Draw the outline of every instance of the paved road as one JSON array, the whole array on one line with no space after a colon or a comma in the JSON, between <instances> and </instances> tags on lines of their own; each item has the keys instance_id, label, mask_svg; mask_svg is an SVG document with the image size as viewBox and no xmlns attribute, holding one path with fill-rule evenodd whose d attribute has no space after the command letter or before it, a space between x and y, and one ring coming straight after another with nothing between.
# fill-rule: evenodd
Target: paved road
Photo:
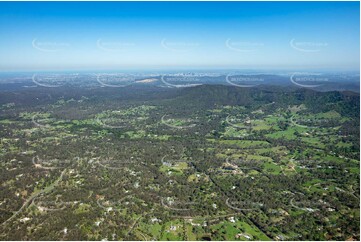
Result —
<instances>
[{"instance_id":1,"label":"paved road","mask_svg":"<svg viewBox=\"0 0 361 242\"><path fill-rule=\"evenodd\" d=\"M28 198L26 200L19 210L14 213L11 217L2 223L2 225L4 225L9 222L17 216L23 209L27 207L32 200L41 194L50 192L54 187L58 185L58 184L62 179L62 178L66 171L66 170L67 169L63 170L59 178L53 183L41 190L34 193Z\"/></svg>"}]
</instances>

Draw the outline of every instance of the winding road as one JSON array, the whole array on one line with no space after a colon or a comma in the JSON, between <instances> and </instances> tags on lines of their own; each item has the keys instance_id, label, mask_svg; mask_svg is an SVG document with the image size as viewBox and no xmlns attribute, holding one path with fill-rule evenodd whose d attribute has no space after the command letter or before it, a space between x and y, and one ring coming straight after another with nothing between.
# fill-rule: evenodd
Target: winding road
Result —
<instances>
[{"instance_id":1,"label":"winding road","mask_svg":"<svg viewBox=\"0 0 361 242\"><path fill-rule=\"evenodd\" d=\"M54 189L62 179L66 171L66 170L67 169L63 170L61 174L57 180L55 182L41 190L34 193L28 198L26 200L19 210L15 212L12 216L2 223L2 226L14 219L18 214L22 212L22 210L28 206L32 200L41 194L47 193Z\"/></svg>"}]
</instances>

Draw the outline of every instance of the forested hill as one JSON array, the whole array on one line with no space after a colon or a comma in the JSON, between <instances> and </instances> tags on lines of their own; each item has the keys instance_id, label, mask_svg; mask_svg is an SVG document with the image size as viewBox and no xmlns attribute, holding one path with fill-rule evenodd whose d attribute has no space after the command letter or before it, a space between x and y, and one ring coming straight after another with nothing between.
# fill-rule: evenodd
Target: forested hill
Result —
<instances>
[{"instance_id":1,"label":"forested hill","mask_svg":"<svg viewBox=\"0 0 361 242\"><path fill-rule=\"evenodd\" d=\"M0 104L5 104L11 102L20 105L27 105L51 103L56 99L60 98L69 99L73 98L78 99L83 96L95 101L104 100L116 100L120 102L128 101L153 102L163 101L169 105L184 106L198 108L203 107L207 108L216 105L234 105L251 106L275 103L274 107L287 107L291 105L297 105L304 104L316 112L336 111L344 116L353 117L359 117L359 97L359 93L349 91L339 92L341 91L321 92L304 88L261 85L253 87L241 87L221 85L202 85L193 87L181 88L162 88L154 86L144 86L136 85L123 88L86 88L65 86L60 88L45 88L41 87L13 92L2 92L0 96Z\"/></svg>"},{"instance_id":2,"label":"forested hill","mask_svg":"<svg viewBox=\"0 0 361 242\"><path fill-rule=\"evenodd\" d=\"M274 102L279 106L282 107L290 105L297 105L304 104L316 111L322 111L322 112L334 110L346 116L351 116L356 117L360 115L359 111L360 107L359 102L360 97L358 93L348 91L342 92L338 91L326 92L320 92L309 89L301 88L303 89L292 88L294 89L276 86L262 86L247 88L219 85L203 85L199 86L179 90L175 99L178 104L183 103L186 105L204 106L221 105L241 105L268 104Z\"/></svg>"}]
</instances>

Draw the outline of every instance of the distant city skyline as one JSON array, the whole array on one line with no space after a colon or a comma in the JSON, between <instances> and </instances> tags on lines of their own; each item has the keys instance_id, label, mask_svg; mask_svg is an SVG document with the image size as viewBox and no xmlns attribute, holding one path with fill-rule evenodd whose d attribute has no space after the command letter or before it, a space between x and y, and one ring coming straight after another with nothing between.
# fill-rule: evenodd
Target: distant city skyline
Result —
<instances>
[{"instance_id":1,"label":"distant city skyline","mask_svg":"<svg viewBox=\"0 0 361 242\"><path fill-rule=\"evenodd\" d=\"M170 69L234 69L323 70L358 71L360 64L360 7L359 2L0 2L0 71L81 70Z\"/></svg>"}]
</instances>

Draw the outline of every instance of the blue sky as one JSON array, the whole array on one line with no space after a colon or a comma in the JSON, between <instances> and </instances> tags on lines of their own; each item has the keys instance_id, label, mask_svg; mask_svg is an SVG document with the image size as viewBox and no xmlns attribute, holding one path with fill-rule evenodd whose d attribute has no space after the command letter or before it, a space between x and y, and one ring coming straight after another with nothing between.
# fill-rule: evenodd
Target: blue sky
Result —
<instances>
[{"instance_id":1,"label":"blue sky","mask_svg":"<svg viewBox=\"0 0 361 242\"><path fill-rule=\"evenodd\" d=\"M195 69L223 68L256 69L282 69L296 70L300 69L347 70L359 70L360 7L358 2L152 2L32 2L0 2L0 71L47 70L84 70L162 69L190 68Z\"/></svg>"}]
</instances>

